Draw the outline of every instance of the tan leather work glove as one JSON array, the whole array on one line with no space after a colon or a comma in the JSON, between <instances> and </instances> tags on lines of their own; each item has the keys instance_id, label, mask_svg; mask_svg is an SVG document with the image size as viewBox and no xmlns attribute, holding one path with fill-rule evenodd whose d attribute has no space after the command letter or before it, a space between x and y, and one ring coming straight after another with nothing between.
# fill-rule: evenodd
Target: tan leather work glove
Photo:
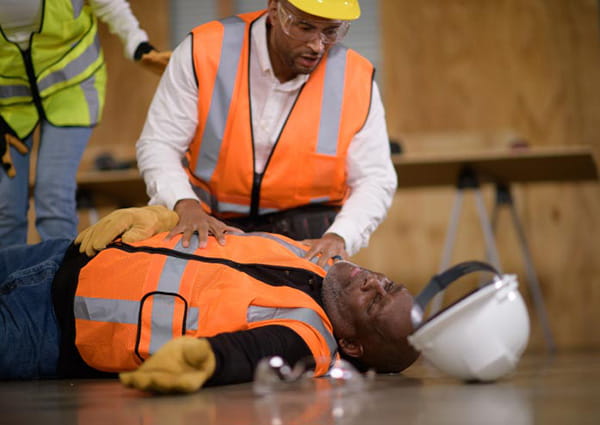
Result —
<instances>
[{"instance_id":1,"label":"tan leather work glove","mask_svg":"<svg viewBox=\"0 0 600 425\"><path fill-rule=\"evenodd\" d=\"M199 339L187 336L183 336L170 341L163 346L152 356L143 363L137 370L130 372L124 372L119 375L120 380L125 386L148 392L163 393L188 393L196 391L213 375L216 364L215 356L207 339Z\"/></svg>"},{"instance_id":2,"label":"tan leather work glove","mask_svg":"<svg viewBox=\"0 0 600 425\"><path fill-rule=\"evenodd\" d=\"M104 248L120 235L124 243L131 243L143 240L162 232L169 231L178 223L178 214L164 206L154 205L142 207L121 209L114 211L80 233L75 240L75 244L81 244L79 251L91 257Z\"/></svg>"},{"instance_id":3,"label":"tan leather work glove","mask_svg":"<svg viewBox=\"0 0 600 425\"><path fill-rule=\"evenodd\" d=\"M160 76L164 71L170 59L172 52L170 51L164 51L160 52L155 50L152 50L147 53L142 55L140 61L142 65L147 69L155 74Z\"/></svg>"},{"instance_id":4,"label":"tan leather work glove","mask_svg":"<svg viewBox=\"0 0 600 425\"><path fill-rule=\"evenodd\" d=\"M22 142L14 131L1 115L0 118L0 163L5 170L9 178L14 178L16 175L16 171L12 161L10 150L11 146L15 148L19 153L24 155L28 153L29 151L28 147Z\"/></svg>"}]
</instances>

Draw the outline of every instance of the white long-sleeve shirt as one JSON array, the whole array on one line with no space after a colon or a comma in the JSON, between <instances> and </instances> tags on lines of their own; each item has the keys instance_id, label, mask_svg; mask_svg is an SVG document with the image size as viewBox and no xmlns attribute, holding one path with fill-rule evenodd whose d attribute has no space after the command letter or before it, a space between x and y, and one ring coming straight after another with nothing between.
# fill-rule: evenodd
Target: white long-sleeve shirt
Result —
<instances>
[{"instance_id":1,"label":"white long-sleeve shirt","mask_svg":"<svg viewBox=\"0 0 600 425\"><path fill-rule=\"evenodd\" d=\"M190 35L174 51L151 104L141 136L136 145L138 166L146 183L151 204L160 204L172 209L177 201L183 199L198 199L181 164L181 160L189 146L198 124L198 113L197 109L198 89L194 74ZM377 85L373 83L372 99L368 118L364 126L354 137L349 147L347 159L347 182L351 193L327 232L337 233L344 239L348 253L352 255L367 244L372 233L385 217L396 189L397 177L390 157L389 142L385 121L384 111ZM262 172L279 133L303 84L308 80L308 75L299 75L295 79L282 83L276 78L272 69L267 48L266 19L264 15L252 27L251 40L250 73L252 118L256 172Z\"/></svg>"},{"instance_id":2,"label":"white long-sleeve shirt","mask_svg":"<svg viewBox=\"0 0 600 425\"><path fill-rule=\"evenodd\" d=\"M117 35L123 43L126 57L132 60L136 49L140 43L148 41L148 36L140 27L138 21L132 13L129 3L124 0L88 0L94 14L109 26L110 32ZM39 30L42 18L42 0L3 0L0 9L0 26L9 40L18 44L21 49L27 50L31 33Z\"/></svg>"}]
</instances>

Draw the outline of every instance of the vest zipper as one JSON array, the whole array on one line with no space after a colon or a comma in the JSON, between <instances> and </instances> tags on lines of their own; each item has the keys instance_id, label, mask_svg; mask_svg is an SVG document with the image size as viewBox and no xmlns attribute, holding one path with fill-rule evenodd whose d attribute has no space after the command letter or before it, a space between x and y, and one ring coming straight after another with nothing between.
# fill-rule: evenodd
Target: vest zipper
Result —
<instances>
[{"instance_id":1,"label":"vest zipper","mask_svg":"<svg viewBox=\"0 0 600 425\"><path fill-rule=\"evenodd\" d=\"M184 253L169 248L151 247L144 246L140 247L133 246L122 242L115 242L108 245L106 249L113 248L121 250L129 253L142 252L164 255L189 260L193 260L207 263L222 264L254 278L264 283L274 286L280 286L282 281L290 279L292 272L295 276L294 280L305 282L310 289L306 290L294 285L289 285L306 293L320 305L323 305L320 296L320 290L323 278L314 272L306 269L295 267L289 267L256 263L239 263L228 259L200 256L194 254ZM274 273L276 274L276 281Z\"/></svg>"},{"instance_id":2,"label":"vest zipper","mask_svg":"<svg viewBox=\"0 0 600 425\"><path fill-rule=\"evenodd\" d=\"M26 70L27 75L30 85L32 92L33 101L38 112L40 119L46 120L45 112L44 112L38 86L37 85L33 63L31 57L31 50L29 49L26 51L20 50L21 54L23 58Z\"/></svg>"},{"instance_id":3,"label":"vest zipper","mask_svg":"<svg viewBox=\"0 0 600 425\"><path fill-rule=\"evenodd\" d=\"M254 219L258 217L259 215L260 192L262 181L264 174L254 172L252 189L251 194L250 217Z\"/></svg>"},{"instance_id":4,"label":"vest zipper","mask_svg":"<svg viewBox=\"0 0 600 425\"><path fill-rule=\"evenodd\" d=\"M296 104L306 84L303 84L283 124L266 162L262 173L257 173L254 171L250 203L250 217L256 219L259 215L260 196L262 181L264 176L270 163L271 159L289 119ZM250 112L251 131L253 152L254 152L254 131L252 127L252 116ZM253 167L255 167L255 159L253 155ZM249 99L251 99L250 92L249 94Z\"/></svg>"}]
</instances>

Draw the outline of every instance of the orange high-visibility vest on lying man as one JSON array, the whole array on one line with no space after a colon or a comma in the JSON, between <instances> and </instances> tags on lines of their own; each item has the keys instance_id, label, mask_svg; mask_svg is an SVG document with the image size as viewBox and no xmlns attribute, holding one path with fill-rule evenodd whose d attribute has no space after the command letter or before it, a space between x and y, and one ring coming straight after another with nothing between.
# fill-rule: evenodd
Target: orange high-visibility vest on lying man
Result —
<instances>
[{"instance_id":1,"label":"orange high-visibility vest on lying man","mask_svg":"<svg viewBox=\"0 0 600 425\"><path fill-rule=\"evenodd\" d=\"M222 247L211 237L206 248L197 249L197 237L187 249L181 245L180 237L165 241L165 234L160 234L148 240L130 245L117 243L102 251L81 270L74 303L77 348L84 361L93 368L109 372L115 372L134 369L169 340L182 335L209 337L225 332L241 331L268 325L283 325L295 331L306 343L317 361L316 374L326 373L337 351L331 323L320 305L306 292L286 285L286 276L298 272L309 281L320 281L326 270L303 258L306 248L291 239L270 234L249 234L227 235L227 243Z\"/></svg>"},{"instance_id":2,"label":"orange high-visibility vest on lying man","mask_svg":"<svg viewBox=\"0 0 600 425\"><path fill-rule=\"evenodd\" d=\"M300 92L279 136L263 173L255 173L254 164L249 75L250 34L252 26L265 11L239 15L201 25L193 30L193 60L198 86L198 128L183 162L193 187L206 208L214 215L224 217L263 214L310 204L342 205L348 193L346 181L346 158L350 142L366 121L370 106L374 69L369 61L354 51L340 45L334 45L312 73Z\"/></svg>"}]
</instances>

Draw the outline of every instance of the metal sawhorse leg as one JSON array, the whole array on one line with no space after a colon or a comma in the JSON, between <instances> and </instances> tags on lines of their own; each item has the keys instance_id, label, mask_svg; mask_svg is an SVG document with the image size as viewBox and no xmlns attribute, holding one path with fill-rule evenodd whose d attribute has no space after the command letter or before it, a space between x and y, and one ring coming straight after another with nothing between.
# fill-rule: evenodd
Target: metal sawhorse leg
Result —
<instances>
[{"instance_id":1,"label":"metal sawhorse leg","mask_svg":"<svg viewBox=\"0 0 600 425\"><path fill-rule=\"evenodd\" d=\"M477 175L466 165L461 171L458 179L456 196L447 230L443 253L439 271L442 272L450 267L462 205L465 190L473 190L486 249L486 256L491 265L495 267L498 272L502 273L500 260L495 239L495 230L499 209L503 206L510 206L512 221L518 236L521 249L526 268L528 283L543 331L548 352L554 353L556 349L538 280L524 233L508 186L501 184L496 184L496 197L491 224L486 210ZM430 315L434 314L440 310L443 302L443 292L433 298Z\"/></svg>"},{"instance_id":2,"label":"metal sawhorse leg","mask_svg":"<svg viewBox=\"0 0 600 425\"><path fill-rule=\"evenodd\" d=\"M533 301L543 332L546 343L547 350L552 353L556 352L556 347L552 333L539 282L522 225L517 213L509 185L500 183L496 183L496 197L491 220L492 224L492 228L495 234L499 210L503 207L509 207L513 225L517 235L526 270L527 280Z\"/></svg>"}]
</instances>

